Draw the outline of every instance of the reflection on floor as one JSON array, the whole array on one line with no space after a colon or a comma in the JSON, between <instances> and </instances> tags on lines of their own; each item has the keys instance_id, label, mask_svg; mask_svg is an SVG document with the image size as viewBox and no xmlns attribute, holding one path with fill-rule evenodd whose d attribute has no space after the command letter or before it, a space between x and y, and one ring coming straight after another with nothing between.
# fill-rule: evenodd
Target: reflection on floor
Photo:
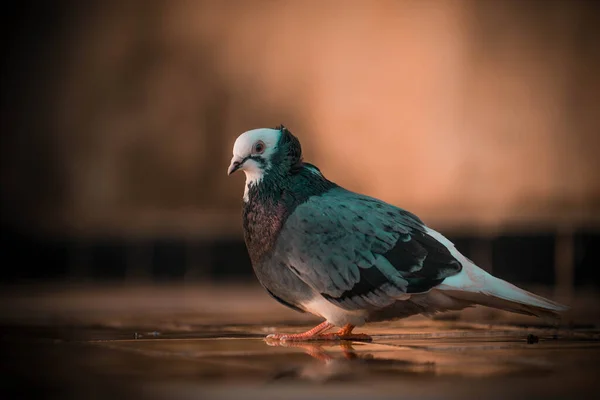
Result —
<instances>
[{"instance_id":1,"label":"reflection on floor","mask_svg":"<svg viewBox=\"0 0 600 400\"><path fill-rule=\"evenodd\" d=\"M502 314L459 314L435 320L417 317L400 321L374 324L358 329L373 336L373 343L281 343L264 341L264 336L273 331L299 332L311 326L317 320L283 309L253 288L186 289L135 288L79 290L63 289L4 292L0 305L2 359L0 366L4 393L57 398L100 398L130 396L137 398L286 398L293 399L338 398L351 399L374 398L593 398L600 388L600 326L592 317L579 321L570 316L559 326L544 326L540 321ZM598 313L588 309L588 314L597 318ZM593 300L576 300L584 305Z\"/></svg>"}]
</instances>

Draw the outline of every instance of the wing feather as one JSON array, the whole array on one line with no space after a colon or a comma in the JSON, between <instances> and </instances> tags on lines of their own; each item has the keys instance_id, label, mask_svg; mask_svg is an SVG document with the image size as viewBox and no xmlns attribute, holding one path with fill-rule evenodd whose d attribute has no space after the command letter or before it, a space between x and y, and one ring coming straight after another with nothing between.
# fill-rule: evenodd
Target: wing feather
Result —
<instances>
[{"instance_id":1,"label":"wing feather","mask_svg":"<svg viewBox=\"0 0 600 400\"><path fill-rule=\"evenodd\" d=\"M426 292L446 278L459 272L462 267L445 246L427 234L424 224L413 214L376 199L351 192L341 188L335 188L320 196L313 196L294 210L285 223L275 247L275 254L279 259L286 260L287 264L298 277L330 301L346 309L382 308L400 299L406 299L413 293Z\"/></svg>"}]
</instances>

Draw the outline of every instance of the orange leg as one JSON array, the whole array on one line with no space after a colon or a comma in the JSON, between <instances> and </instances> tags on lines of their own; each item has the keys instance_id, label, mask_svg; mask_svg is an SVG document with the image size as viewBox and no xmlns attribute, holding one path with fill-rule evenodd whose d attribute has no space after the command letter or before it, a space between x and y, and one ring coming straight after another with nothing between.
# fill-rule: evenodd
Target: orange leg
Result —
<instances>
[{"instance_id":1,"label":"orange leg","mask_svg":"<svg viewBox=\"0 0 600 400\"><path fill-rule=\"evenodd\" d=\"M323 332L333 327L333 324L326 321L306 332L298 334L271 334L266 337L266 339L286 341L300 341L329 340L369 341L373 340L370 336L363 334L351 334L354 327L353 325L347 324L337 332L325 334Z\"/></svg>"},{"instance_id":2,"label":"orange leg","mask_svg":"<svg viewBox=\"0 0 600 400\"><path fill-rule=\"evenodd\" d=\"M266 337L266 339L281 340L293 340L298 341L309 340L313 340L318 339L320 333L325 331L333 327L333 324L326 321L303 333L295 334L271 334Z\"/></svg>"},{"instance_id":3,"label":"orange leg","mask_svg":"<svg viewBox=\"0 0 600 400\"><path fill-rule=\"evenodd\" d=\"M320 340L337 340L360 341L372 341L372 339L369 335L352 333L355 326L351 325L352 324L347 324L338 331L338 332L320 335Z\"/></svg>"}]
</instances>

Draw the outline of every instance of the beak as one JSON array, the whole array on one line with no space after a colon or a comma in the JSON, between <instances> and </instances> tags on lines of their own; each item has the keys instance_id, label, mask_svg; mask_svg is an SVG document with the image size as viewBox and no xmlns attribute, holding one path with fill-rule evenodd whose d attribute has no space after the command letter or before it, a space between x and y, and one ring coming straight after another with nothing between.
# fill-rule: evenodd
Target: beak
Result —
<instances>
[{"instance_id":1,"label":"beak","mask_svg":"<svg viewBox=\"0 0 600 400\"><path fill-rule=\"evenodd\" d=\"M232 160L227 172L229 176L235 172L239 169L240 169L243 164L243 162L246 160L241 160L235 157Z\"/></svg>"}]
</instances>

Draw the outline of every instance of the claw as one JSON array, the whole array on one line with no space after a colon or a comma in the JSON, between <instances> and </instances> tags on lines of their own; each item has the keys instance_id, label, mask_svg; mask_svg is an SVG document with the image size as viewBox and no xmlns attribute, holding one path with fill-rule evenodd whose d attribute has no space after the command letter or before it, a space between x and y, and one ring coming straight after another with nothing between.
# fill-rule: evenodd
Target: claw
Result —
<instances>
[{"instance_id":1,"label":"claw","mask_svg":"<svg viewBox=\"0 0 600 400\"><path fill-rule=\"evenodd\" d=\"M268 341L278 340L283 342L290 341L340 341L344 340L349 341L372 341L371 337L365 334L353 334L351 333L355 326L349 324L345 326L337 332L325 334L320 333L331 328L333 325L327 322L325 322L306 332L298 334L270 334L264 338Z\"/></svg>"}]
</instances>

